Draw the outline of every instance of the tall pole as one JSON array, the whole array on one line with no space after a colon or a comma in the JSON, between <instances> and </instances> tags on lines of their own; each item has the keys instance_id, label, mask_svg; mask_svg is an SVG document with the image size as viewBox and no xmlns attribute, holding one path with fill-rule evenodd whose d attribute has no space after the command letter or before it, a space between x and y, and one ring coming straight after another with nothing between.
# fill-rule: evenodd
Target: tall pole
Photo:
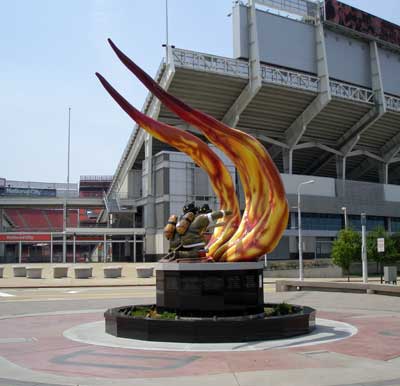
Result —
<instances>
[{"instance_id":1,"label":"tall pole","mask_svg":"<svg viewBox=\"0 0 400 386\"><path fill-rule=\"evenodd\" d=\"M70 132L71 114L71 107L69 107L68 112L68 148L67 173L67 197L69 197L69 193L70 187L69 183L70 179Z\"/></svg>"},{"instance_id":2,"label":"tall pole","mask_svg":"<svg viewBox=\"0 0 400 386\"><path fill-rule=\"evenodd\" d=\"M302 240L301 211L300 187L299 185L298 194L298 240L299 260L299 280L302 281L304 280L303 265L302 244Z\"/></svg>"},{"instance_id":3,"label":"tall pole","mask_svg":"<svg viewBox=\"0 0 400 386\"><path fill-rule=\"evenodd\" d=\"M301 200L300 191L302 186L307 184L311 184L315 182L314 180L311 180L300 183L298 186L297 192L298 194L298 206L297 204L298 212L298 238L299 260L299 280L302 281L304 280L303 265L303 256L302 239L302 235L301 214Z\"/></svg>"},{"instance_id":4,"label":"tall pole","mask_svg":"<svg viewBox=\"0 0 400 386\"><path fill-rule=\"evenodd\" d=\"M363 283L367 283L368 281L368 269L367 260L366 239L366 213L362 211L361 215L362 235L362 249L361 253L362 263L362 267Z\"/></svg>"},{"instance_id":5,"label":"tall pole","mask_svg":"<svg viewBox=\"0 0 400 386\"><path fill-rule=\"evenodd\" d=\"M165 0L165 8L166 24L165 22L166 28L166 64L168 61L169 37L169 23L168 6L168 0Z\"/></svg>"}]
</instances>

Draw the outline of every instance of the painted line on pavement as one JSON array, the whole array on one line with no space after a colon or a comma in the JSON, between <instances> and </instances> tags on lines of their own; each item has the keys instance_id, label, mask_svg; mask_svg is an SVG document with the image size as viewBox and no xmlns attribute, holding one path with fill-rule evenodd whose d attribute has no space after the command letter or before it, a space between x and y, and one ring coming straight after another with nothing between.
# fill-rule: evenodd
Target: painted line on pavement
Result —
<instances>
[{"instance_id":1,"label":"painted line on pavement","mask_svg":"<svg viewBox=\"0 0 400 386\"><path fill-rule=\"evenodd\" d=\"M0 292L0 297L14 297L15 295L4 292Z\"/></svg>"}]
</instances>

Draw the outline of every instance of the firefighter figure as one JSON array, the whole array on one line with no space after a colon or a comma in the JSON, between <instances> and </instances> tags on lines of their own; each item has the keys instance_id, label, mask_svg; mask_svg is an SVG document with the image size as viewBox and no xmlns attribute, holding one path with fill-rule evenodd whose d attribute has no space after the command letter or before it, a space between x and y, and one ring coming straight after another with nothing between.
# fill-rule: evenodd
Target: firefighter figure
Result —
<instances>
[{"instance_id":1,"label":"firefighter figure","mask_svg":"<svg viewBox=\"0 0 400 386\"><path fill-rule=\"evenodd\" d=\"M186 261L206 260L206 240L204 236L204 232L211 227L217 226L216 221L224 216L230 215L232 211L212 211L207 204L203 205L199 210L193 202L183 207L183 214L180 219L175 215L171 215L164 230L164 235L170 242L170 247L168 255L161 260L164 261L171 261L175 260Z\"/></svg>"}]
</instances>

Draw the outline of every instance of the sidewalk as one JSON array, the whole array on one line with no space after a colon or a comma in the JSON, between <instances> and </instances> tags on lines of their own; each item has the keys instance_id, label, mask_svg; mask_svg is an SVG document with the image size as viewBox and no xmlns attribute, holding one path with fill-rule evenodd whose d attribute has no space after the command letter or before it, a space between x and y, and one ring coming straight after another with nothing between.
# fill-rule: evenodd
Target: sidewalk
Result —
<instances>
[{"instance_id":1,"label":"sidewalk","mask_svg":"<svg viewBox=\"0 0 400 386\"><path fill-rule=\"evenodd\" d=\"M42 279L32 279L24 277L13 277L13 265L4 265L4 271L3 278L0 278L0 289L21 288L52 288L75 287L102 287L155 286L155 276L148 278L138 278L136 272L136 267L141 266L155 267L157 263L124 263L115 262L111 263L88 263L85 265L93 267L93 277L88 279L75 279L72 267L77 266L83 266L86 264L21 264L24 266L43 267ZM103 268L109 266L122 266L122 278L104 278ZM53 279L53 266L69 266L68 278ZM347 282L347 278L305 278L305 281L334 282ZM279 280L297 280L293 278L269 278L264 278L264 284L274 284ZM380 277L371 277L368 282L379 283ZM358 277L352 277L350 282L362 282L362 278Z\"/></svg>"},{"instance_id":2,"label":"sidewalk","mask_svg":"<svg viewBox=\"0 0 400 386\"><path fill-rule=\"evenodd\" d=\"M0 289L13 288L34 288L91 287L144 286L155 285L155 276L148 278L138 278L136 272L136 267L143 266L154 267L156 263L124 263L115 262L111 263L99 263L73 264L21 264L21 266L32 267L43 267L42 279L34 279L23 277L13 277L13 265L3 265L4 269L3 278L0 278ZM87 266L93 267L92 278L86 279L75 279L73 268L75 266ZM103 268L110 266L122 266L122 278L104 278ZM53 279L53 266L66 266L70 267L68 271L68 278Z\"/></svg>"}]
</instances>

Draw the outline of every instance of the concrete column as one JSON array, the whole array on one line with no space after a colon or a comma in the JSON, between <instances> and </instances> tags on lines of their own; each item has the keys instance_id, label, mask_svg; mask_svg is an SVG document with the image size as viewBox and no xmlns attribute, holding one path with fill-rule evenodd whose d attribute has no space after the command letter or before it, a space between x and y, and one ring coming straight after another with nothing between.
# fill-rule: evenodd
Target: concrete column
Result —
<instances>
[{"instance_id":1,"label":"concrete column","mask_svg":"<svg viewBox=\"0 0 400 386\"><path fill-rule=\"evenodd\" d=\"M346 180L346 157L338 156L337 154L336 159L336 169L337 179L341 179Z\"/></svg>"},{"instance_id":2,"label":"concrete column","mask_svg":"<svg viewBox=\"0 0 400 386\"><path fill-rule=\"evenodd\" d=\"M73 238L73 262L75 265L76 261L76 236L74 233Z\"/></svg>"},{"instance_id":3,"label":"concrete column","mask_svg":"<svg viewBox=\"0 0 400 386\"><path fill-rule=\"evenodd\" d=\"M0 233L3 232L4 232L4 212L3 208L0 208ZM0 243L0 259L5 257L5 245L4 243Z\"/></svg>"},{"instance_id":4,"label":"concrete column","mask_svg":"<svg viewBox=\"0 0 400 386\"><path fill-rule=\"evenodd\" d=\"M379 175L379 182L384 184L388 184L388 163L381 163L380 162L378 171Z\"/></svg>"},{"instance_id":5,"label":"concrete column","mask_svg":"<svg viewBox=\"0 0 400 386\"><path fill-rule=\"evenodd\" d=\"M282 149L283 165L284 169L284 173L288 174L292 174L293 170L293 150L291 149Z\"/></svg>"},{"instance_id":6,"label":"concrete column","mask_svg":"<svg viewBox=\"0 0 400 386\"><path fill-rule=\"evenodd\" d=\"M137 259L136 252L136 234L134 234L133 237L133 260L135 264Z\"/></svg>"},{"instance_id":7,"label":"concrete column","mask_svg":"<svg viewBox=\"0 0 400 386\"><path fill-rule=\"evenodd\" d=\"M107 255L107 241L106 234L104 234L103 245L104 245L103 248L103 263L107 262L106 261Z\"/></svg>"},{"instance_id":8,"label":"concrete column","mask_svg":"<svg viewBox=\"0 0 400 386\"><path fill-rule=\"evenodd\" d=\"M53 263L53 233L51 233L50 236L51 237L50 242L50 263Z\"/></svg>"},{"instance_id":9,"label":"concrete column","mask_svg":"<svg viewBox=\"0 0 400 386\"><path fill-rule=\"evenodd\" d=\"M67 219L67 205L65 200L63 208L63 263L66 263L67 249L66 237Z\"/></svg>"}]
</instances>

